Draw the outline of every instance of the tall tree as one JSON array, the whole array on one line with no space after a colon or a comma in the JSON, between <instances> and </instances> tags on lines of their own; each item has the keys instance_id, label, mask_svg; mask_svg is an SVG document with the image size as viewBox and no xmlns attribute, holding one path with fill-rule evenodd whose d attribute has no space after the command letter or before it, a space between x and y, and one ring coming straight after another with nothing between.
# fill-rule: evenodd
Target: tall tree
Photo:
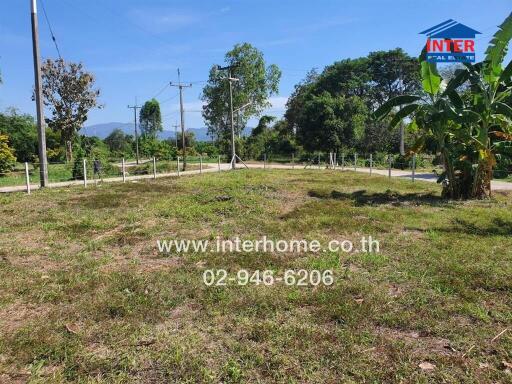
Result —
<instances>
[{"instance_id":1,"label":"tall tree","mask_svg":"<svg viewBox=\"0 0 512 384\"><path fill-rule=\"evenodd\" d=\"M161 112L159 102L154 98L146 102L141 109L139 118L140 122L140 127L143 135L154 137L163 130Z\"/></svg>"},{"instance_id":2,"label":"tall tree","mask_svg":"<svg viewBox=\"0 0 512 384\"><path fill-rule=\"evenodd\" d=\"M60 131L63 144L66 148L66 157L69 162L72 157L72 144L78 131L82 128L83 124L87 119L87 115L90 109L97 107L101 108L102 106L98 105L99 89L94 88L95 79L93 75L85 70L82 63L67 63L61 59L54 60L48 59L42 64L42 86L44 105L50 109L52 117L46 119L47 124L55 131Z\"/></svg>"},{"instance_id":3,"label":"tall tree","mask_svg":"<svg viewBox=\"0 0 512 384\"><path fill-rule=\"evenodd\" d=\"M243 106L247 106L240 111L239 119L235 119L235 131L237 135L246 124L249 118L260 115L264 109L271 105L268 98L278 92L278 87L281 75L279 68L274 64L266 66L262 52L247 43L235 45L233 49L225 54L225 63L232 68L229 74L239 80L233 83L233 107L234 111ZM204 86L201 98L206 103L203 107L203 116L206 122L209 134L222 140L230 136L231 129L230 124L230 103L229 84L227 79L228 73L217 69L214 65L210 70L208 83Z\"/></svg>"}]
</instances>

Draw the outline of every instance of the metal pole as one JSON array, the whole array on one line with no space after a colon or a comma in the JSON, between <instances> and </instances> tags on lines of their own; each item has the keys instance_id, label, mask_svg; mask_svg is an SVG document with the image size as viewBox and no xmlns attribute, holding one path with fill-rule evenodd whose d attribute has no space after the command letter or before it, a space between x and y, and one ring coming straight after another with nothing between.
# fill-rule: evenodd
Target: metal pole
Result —
<instances>
[{"instance_id":1,"label":"metal pole","mask_svg":"<svg viewBox=\"0 0 512 384\"><path fill-rule=\"evenodd\" d=\"M137 98L135 98L135 105L133 106L128 106L128 108L133 108L134 112L134 132L135 136L136 152L136 163L138 166L139 162L139 143L138 139L137 120L137 109L141 108L139 107L137 103Z\"/></svg>"},{"instance_id":2,"label":"metal pole","mask_svg":"<svg viewBox=\"0 0 512 384\"><path fill-rule=\"evenodd\" d=\"M370 161L369 159L370 165L370 177L372 174L373 162L373 158L371 153L370 156Z\"/></svg>"},{"instance_id":3,"label":"metal pole","mask_svg":"<svg viewBox=\"0 0 512 384\"><path fill-rule=\"evenodd\" d=\"M392 159L391 155L388 155L388 177L391 178L391 171L392 163Z\"/></svg>"},{"instance_id":4,"label":"metal pole","mask_svg":"<svg viewBox=\"0 0 512 384\"><path fill-rule=\"evenodd\" d=\"M40 56L39 43L38 28L37 7L36 0L31 0L31 18L32 32L33 52L35 87L35 95L37 118L38 140L38 150L40 166L40 186L45 188L48 184L48 167L46 151L46 134L45 134L43 101L41 83L41 73Z\"/></svg>"},{"instance_id":5,"label":"metal pole","mask_svg":"<svg viewBox=\"0 0 512 384\"><path fill-rule=\"evenodd\" d=\"M415 176L416 162L416 154L414 154L412 160L412 182L416 181L415 180Z\"/></svg>"},{"instance_id":6,"label":"metal pole","mask_svg":"<svg viewBox=\"0 0 512 384\"><path fill-rule=\"evenodd\" d=\"M180 158L181 157L177 156L177 175L180 176Z\"/></svg>"},{"instance_id":7,"label":"metal pole","mask_svg":"<svg viewBox=\"0 0 512 384\"><path fill-rule=\"evenodd\" d=\"M235 137L233 109L233 101L232 88L231 71L229 71L229 85L230 99L231 131L231 135L232 157L232 169L236 169L236 158L235 141Z\"/></svg>"},{"instance_id":8,"label":"metal pole","mask_svg":"<svg viewBox=\"0 0 512 384\"><path fill-rule=\"evenodd\" d=\"M122 162L122 173L123 183L126 182L126 171L125 160L123 157Z\"/></svg>"},{"instance_id":9,"label":"metal pole","mask_svg":"<svg viewBox=\"0 0 512 384\"><path fill-rule=\"evenodd\" d=\"M153 157L153 178L156 179L157 172L156 167L156 157Z\"/></svg>"},{"instance_id":10,"label":"metal pole","mask_svg":"<svg viewBox=\"0 0 512 384\"><path fill-rule=\"evenodd\" d=\"M184 116L183 95L183 88L188 87L192 87L192 84L182 84L181 82L180 71L178 68L178 84L173 84L172 81L169 85L174 86L179 88L180 102L180 107L181 127L182 139L183 161L183 169L185 172L186 168L186 157L185 134L185 120Z\"/></svg>"},{"instance_id":11,"label":"metal pole","mask_svg":"<svg viewBox=\"0 0 512 384\"><path fill-rule=\"evenodd\" d=\"M83 179L84 187L87 187L87 173L86 160L84 157L83 162Z\"/></svg>"},{"instance_id":12,"label":"metal pole","mask_svg":"<svg viewBox=\"0 0 512 384\"><path fill-rule=\"evenodd\" d=\"M25 170L26 184L26 188L27 194L31 194L31 190L29 174L28 164L29 163L25 162Z\"/></svg>"},{"instance_id":13,"label":"metal pole","mask_svg":"<svg viewBox=\"0 0 512 384\"><path fill-rule=\"evenodd\" d=\"M202 173L203 168L203 164L202 155L200 155L200 173Z\"/></svg>"}]
</instances>

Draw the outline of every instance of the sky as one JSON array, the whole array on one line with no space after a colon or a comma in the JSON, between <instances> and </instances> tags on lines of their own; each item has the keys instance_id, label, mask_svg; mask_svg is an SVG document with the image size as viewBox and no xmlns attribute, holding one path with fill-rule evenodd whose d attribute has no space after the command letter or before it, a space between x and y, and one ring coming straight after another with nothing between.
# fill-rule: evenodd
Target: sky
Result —
<instances>
[{"instance_id":1,"label":"sky","mask_svg":"<svg viewBox=\"0 0 512 384\"><path fill-rule=\"evenodd\" d=\"M96 77L96 84L100 89L103 108L91 111L86 125L113 122L129 122L133 120L133 111L126 106L135 104L135 97L139 104L155 96L160 101L165 130L175 130L171 127L179 118L178 89L167 86L170 81L177 81L177 67L181 70L182 81L194 84L184 91L186 128L199 128L205 126L201 116L201 92L212 64L223 64L224 54L237 43L248 42L262 51L267 64L277 64L282 71L279 94L270 99L272 106L265 114L282 116L287 98L309 70L315 68L320 70L338 60L363 56L372 51L402 48L411 55L418 55L426 39L418 33L450 18L482 32L476 40L477 60L481 60L486 46L499 25L512 10L512 0L428 0L357 0L353 1L303 0L220 0L216 1L130 0L44 0L44 5L62 57L68 61L82 62ZM30 0L3 0L0 16L0 71L4 82L0 86L0 111L12 106L25 113L35 115L35 105L31 98L34 79L33 70L30 16ZM43 59L58 57L45 17L38 0L41 55Z\"/></svg>"}]
</instances>

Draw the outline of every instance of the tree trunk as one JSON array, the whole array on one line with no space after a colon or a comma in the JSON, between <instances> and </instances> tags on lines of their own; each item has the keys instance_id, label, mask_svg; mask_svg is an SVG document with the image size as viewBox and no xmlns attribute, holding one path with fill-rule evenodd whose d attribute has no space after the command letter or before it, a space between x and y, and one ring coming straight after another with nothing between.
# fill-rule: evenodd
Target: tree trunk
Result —
<instances>
[{"instance_id":1,"label":"tree trunk","mask_svg":"<svg viewBox=\"0 0 512 384\"><path fill-rule=\"evenodd\" d=\"M471 193L471 198L482 199L491 197L491 181L493 177L493 164L492 157L488 155L484 159L479 162L477 169L474 176L474 180L473 187Z\"/></svg>"}]
</instances>

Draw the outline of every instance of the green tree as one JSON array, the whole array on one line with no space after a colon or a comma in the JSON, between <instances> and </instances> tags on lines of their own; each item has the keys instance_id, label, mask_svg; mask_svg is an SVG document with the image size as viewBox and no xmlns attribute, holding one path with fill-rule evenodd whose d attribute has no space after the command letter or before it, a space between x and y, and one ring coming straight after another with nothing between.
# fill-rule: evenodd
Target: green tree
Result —
<instances>
[{"instance_id":1,"label":"green tree","mask_svg":"<svg viewBox=\"0 0 512 384\"><path fill-rule=\"evenodd\" d=\"M157 137L157 134L163 130L162 119L159 102L154 98L146 102L141 109L139 119L140 123L140 127L143 135Z\"/></svg>"},{"instance_id":2,"label":"green tree","mask_svg":"<svg viewBox=\"0 0 512 384\"><path fill-rule=\"evenodd\" d=\"M132 136L124 133L121 129L117 128L112 131L104 140L105 143L108 147L111 153L116 156L125 156L130 157L133 153L132 148L133 140Z\"/></svg>"},{"instance_id":3,"label":"green tree","mask_svg":"<svg viewBox=\"0 0 512 384\"><path fill-rule=\"evenodd\" d=\"M10 109L5 113L0 113L0 133L8 134L10 144L16 152L18 161L25 162L30 162L37 154L37 132L33 116L25 114L21 114L15 109Z\"/></svg>"},{"instance_id":4,"label":"green tree","mask_svg":"<svg viewBox=\"0 0 512 384\"><path fill-rule=\"evenodd\" d=\"M101 107L97 102L100 93L99 89L94 88L95 79L93 75L85 70L82 63L67 63L61 59L54 60L48 59L42 64L42 88L44 104L50 109L51 117L46 119L47 124L55 131L60 131L62 143L66 150L66 158L69 162L72 157L72 145L77 133L82 127L87 118L88 111L95 107Z\"/></svg>"},{"instance_id":5,"label":"green tree","mask_svg":"<svg viewBox=\"0 0 512 384\"><path fill-rule=\"evenodd\" d=\"M206 123L209 134L221 141L229 138L231 134L230 119L230 100L228 76L239 79L233 85L233 106L234 110L246 105L240 112L239 118L235 118L235 133L238 134L243 128L251 117L259 115L263 110L271 105L267 98L277 93L281 72L276 65L266 65L262 52L247 43L235 45L233 49L225 54L225 63L232 68L229 72L219 71L217 65L211 68L208 82L204 88L201 97L205 104L203 108L203 117Z\"/></svg>"},{"instance_id":6,"label":"green tree","mask_svg":"<svg viewBox=\"0 0 512 384\"><path fill-rule=\"evenodd\" d=\"M0 134L0 176L10 171L14 168L16 162L16 158L14 154L14 150L9 146L9 137L4 134Z\"/></svg>"},{"instance_id":7,"label":"green tree","mask_svg":"<svg viewBox=\"0 0 512 384\"><path fill-rule=\"evenodd\" d=\"M313 151L319 150L324 151L338 151L344 147L353 147L357 139L362 137L364 130L364 124L368 116L367 108L363 100L357 96L333 96L326 91L317 96L313 95L304 103L304 110L298 123L297 132L297 137L307 151Z\"/></svg>"},{"instance_id":8,"label":"green tree","mask_svg":"<svg viewBox=\"0 0 512 384\"><path fill-rule=\"evenodd\" d=\"M196 140L194 132L190 131L185 131L185 144L186 148L191 148L195 147ZM178 149L180 150L184 149L182 147L182 136L181 132L178 132Z\"/></svg>"}]
</instances>

